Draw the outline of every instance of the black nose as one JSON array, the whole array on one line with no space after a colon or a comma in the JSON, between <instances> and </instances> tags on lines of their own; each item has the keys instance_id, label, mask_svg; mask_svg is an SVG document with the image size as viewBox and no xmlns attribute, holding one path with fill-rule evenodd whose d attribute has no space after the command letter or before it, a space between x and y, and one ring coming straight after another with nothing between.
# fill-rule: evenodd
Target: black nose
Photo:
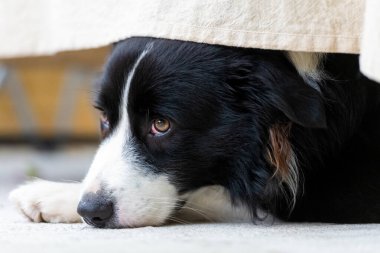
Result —
<instances>
[{"instance_id":1,"label":"black nose","mask_svg":"<svg viewBox=\"0 0 380 253\"><path fill-rule=\"evenodd\" d=\"M93 226L98 227L105 227L106 223L110 220L113 215L113 202L105 198L100 195L92 193L88 193L83 196L77 208L77 212L82 216L86 223Z\"/></svg>"}]
</instances>

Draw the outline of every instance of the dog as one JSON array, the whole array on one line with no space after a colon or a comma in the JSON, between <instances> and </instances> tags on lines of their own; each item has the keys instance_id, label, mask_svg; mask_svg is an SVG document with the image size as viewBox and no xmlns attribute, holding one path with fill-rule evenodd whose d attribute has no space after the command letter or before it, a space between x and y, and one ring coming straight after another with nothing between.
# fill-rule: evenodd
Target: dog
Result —
<instances>
[{"instance_id":1,"label":"dog","mask_svg":"<svg viewBox=\"0 0 380 253\"><path fill-rule=\"evenodd\" d=\"M199 220L257 222L271 220L299 222L370 223L380 222L380 85L360 75L357 55L291 52L233 47L146 37L133 37L116 44L105 67L95 105L100 112L100 125L102 141L87 175L82 183L60 183L38 180L19 187L10 194L10 198L22 212L34 222L85 222L93 226L103 228L119 228L149 226L158 226L170 221L179 222Z\"/></svg>"}]
</instances>

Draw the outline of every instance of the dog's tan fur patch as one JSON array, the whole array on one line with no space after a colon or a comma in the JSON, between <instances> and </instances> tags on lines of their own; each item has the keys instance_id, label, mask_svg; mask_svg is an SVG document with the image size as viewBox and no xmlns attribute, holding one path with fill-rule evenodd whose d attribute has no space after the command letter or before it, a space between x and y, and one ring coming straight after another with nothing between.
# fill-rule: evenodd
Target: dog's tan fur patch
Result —
<instances>
[{"instance_id":1,"label":"dog's tan fur patch","mask_svg":"<svg viewBox=\"0 0 380 253\"><path fill-rule=\"evenodd\" d=\"M275 125L270 129L269 134L269 140L268 157L269 161L274 167L276 169L274 174L282 179L281 182L288 177L289 171L289 162L291 158L291 146L288 139L289 134L291 127L291 123L284 125Z\"/></svg>"},{"instance_id":2,"label":"dog's tan fur patch","mask_svg":"<svg viewBox=\"0 0 380 253\"><path fill-rule=\"evenodd\" d=\"M273 176L277 178L279 182L287 185L291 193L291 202L294 203L297 192L298 186L298 170L295 157L292 148L291 144L289 140L289 136L292 125L291 122L287 124L277 124L271 127L269 131L269 143L267 151L267 156L270 163L275 169Z\"/></svg>"}]
</instances>

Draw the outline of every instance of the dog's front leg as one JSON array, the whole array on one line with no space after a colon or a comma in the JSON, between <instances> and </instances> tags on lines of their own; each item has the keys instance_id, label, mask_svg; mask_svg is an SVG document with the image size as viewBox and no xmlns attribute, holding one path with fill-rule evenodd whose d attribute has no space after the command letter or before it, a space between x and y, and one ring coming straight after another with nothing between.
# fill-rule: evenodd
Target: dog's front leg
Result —
<instances>
[{"instance_id":1,"label":"dog's front leg","mask_svg":"<svg viewBox=\"0 0 380 253\"><path fill-rule=\"evenodd\" d=\"M40 180L36 180L19 187L11 192L9 198L23 214L27 216L31 221L38 222L65 223L72 223L81 222L81 219L76 210L78 205L81 186L81 183L62 183Z\"/></svg>"}]
</instances>

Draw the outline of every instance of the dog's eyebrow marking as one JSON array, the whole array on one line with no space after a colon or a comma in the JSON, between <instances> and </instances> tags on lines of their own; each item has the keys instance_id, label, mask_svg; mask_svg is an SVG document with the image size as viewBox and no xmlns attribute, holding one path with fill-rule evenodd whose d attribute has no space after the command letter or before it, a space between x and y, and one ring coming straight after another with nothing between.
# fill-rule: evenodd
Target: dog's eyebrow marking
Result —
<instances>
[{"instance_id":1,"label":"dog's eyebrow marking","mask_svg":"<svg viewBox=\"0 0 380 253\"><path fill-rule=\"evenodd\" d=\"M119 115L120 120L119 127L118 131L123 131L123 129L127 131L127 136L125 137L129 138L131 135L130 129L129 124L130 126L129 118L127 110L128 101L128 97L131 83L132 82L135 71L142 59L152 50L154 43L155 42L151 42L146 45L146 46L142 53L141 53L137 59L128 75L122 95L122 99L120 105L120 117Z\"/></svg>"}]
</instances>

